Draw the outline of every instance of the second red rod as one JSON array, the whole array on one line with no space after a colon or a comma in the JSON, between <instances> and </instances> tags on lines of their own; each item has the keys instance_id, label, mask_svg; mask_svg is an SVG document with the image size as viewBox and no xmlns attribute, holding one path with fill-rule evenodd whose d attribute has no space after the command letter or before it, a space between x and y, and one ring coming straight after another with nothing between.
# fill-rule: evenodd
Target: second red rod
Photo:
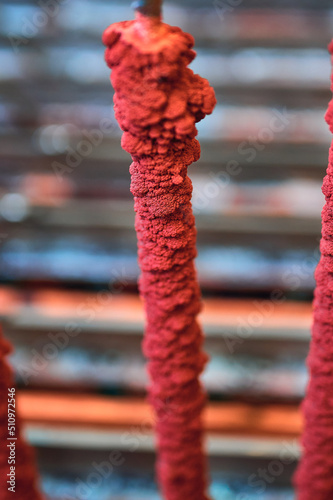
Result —
<instances>
[{"instance_id":1,"label":"second red rod","mask_svg":"<svg viewBox=\"0 0 333 500\"><path fill-rule=\"evenodd\" d=\"M326 202L322 212L322 236L320 244L321 257L315 273L316 287L314 296L312 337L309 355L307 361L310 374L310 378L303 404L304 426L302 439L303 455L295 477L295 481L297 492L297 500L333 500L333 494L333 141L329 153L329 161L327 171L322 187ZM333 99L331 99L326 116L326 120L333 134ZM333 65L333 39L329 46ZM333 72L331 78L331 89L333 92Z\"/></svg>"}]
</instances>

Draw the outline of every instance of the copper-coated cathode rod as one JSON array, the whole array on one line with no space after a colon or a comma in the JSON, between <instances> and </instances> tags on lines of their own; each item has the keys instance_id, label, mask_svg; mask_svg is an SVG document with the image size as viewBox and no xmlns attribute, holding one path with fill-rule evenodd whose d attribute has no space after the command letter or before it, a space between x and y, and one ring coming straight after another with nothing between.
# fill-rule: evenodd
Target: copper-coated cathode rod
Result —
<instances>
[{"instance_id":1,"label":"copper-coated cathode rod","mask_svg":"<svg viewBox=\"0 0 333 500\"><path fill-rule=\"evenodd\" d=\"M146 357L149 376L148 397L154 409L157 455L157 476L163 498L167 500L208 500L207 491L206 460L204 452L202 413L206 397L199 377L208 358L202 350L203 334L197 316L201 309L201 297L194 261L197 254L195 222L191 206L192 184L187 174L187 169L191 163L199 159L200 151L195 124L212 112L216 102L214 92L207 81L194 73L188 66L195 56L192 36L162 22L160 15L161 1L140 2L136 12L136 20L113 24L104 31L103 40L106 46L105 59L112 71L111 81L115 90L114 99L115 116L123 131L122 148L132 155L133 162L130 167L132 192L136 214L135 226L138 238L138 259L141 270L139 289L145 306L146 320L143 350Z\"/></svg>"}]
</instances>

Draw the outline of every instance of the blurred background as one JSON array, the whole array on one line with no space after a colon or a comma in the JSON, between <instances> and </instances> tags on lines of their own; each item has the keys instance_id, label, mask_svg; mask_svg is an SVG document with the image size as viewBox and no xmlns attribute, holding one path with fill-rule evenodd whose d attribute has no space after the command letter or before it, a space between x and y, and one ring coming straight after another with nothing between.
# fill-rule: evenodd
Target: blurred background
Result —
<instances>
[{"instance_id":1,"label":"blurred background","mask_svg":"<svg viewBox=\"0 0 333 500\"><path fill-rule=\"evenodd\" d=\"M128 500L159 498L153 478L154 444L151 429L153 418L143 396L147 379L140 349L144 320L136 284L138 273L132 197L129 190L129 157L120 147L120 132L114 119L109 72L103 60L102 31L112 22L133 18L129 0L0 0L0 231L1 317L5 334L16 348L11 358L19 389L18 401L28 440L36 447L43 488L49 500L71 499ZM333 12L330 0L275 1L251 0L182 0L164 5L165 21L195 35L198 56L191 66L215 87L218 104L213 114L198 125L203 158L188 169L194 186L193 205L197 220L199 253L197 266L204 299L203 322L210 362L202 379L210 397L205 419L212 485L210 490L215 500L292 500L291 477L300 454L298 439L302 427L298 406L304 394L307 377L305 361L310 335L313 272L319 257L320 213L324 200L320 190L327 163L330 134L323 118L330 96L330 59L326 48L332 34Z\"/></svg>"}]
</instances>

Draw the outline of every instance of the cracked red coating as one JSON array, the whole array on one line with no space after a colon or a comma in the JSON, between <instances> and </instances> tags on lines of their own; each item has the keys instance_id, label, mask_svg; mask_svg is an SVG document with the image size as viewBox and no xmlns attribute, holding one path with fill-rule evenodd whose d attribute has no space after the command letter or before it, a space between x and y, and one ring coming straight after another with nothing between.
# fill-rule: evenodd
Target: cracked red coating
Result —
<instances>
[{"instance_id":1,"label":"cracked red coating","mask_svg":"<svg viewBox=\"0 0 333 500\"><path fill-rule=\"evenodd\" d=\"M298 492L297 500L333 500L333 494L333 195L333 141L329 153L329 162L327 172L323 184L323 192L325 196L326 202L322 212L322 237L320 245L321 257L315 273L316 285L313 308L313 319L312 338L308 360L310 378L305 399L303 403L303 411L305 422L302 440L303 450L303 456L295 476L295 484ZM326 115L326 120L333 134L333 100L331 100ZM333 55L333 40L329 46L329 51ZM333 73L331 89L333 91Z\"/></svg>"},{"instance_id":2,"label":"cracked red coating","mask_svg":"<svg viewBox=\"0 0 333 500\"><path fill-rule=\"evenodd\" d=\"M157 461L157 476L164 497L168 500L206 500L206 465L203 451L201 414L206 398L198 378L208 358L202 351L203 334L196 319L201 307L200 292L193 260L196 255L196 228L191 206L192 183L187 175L187 167L199 158L200 151L195 124L212 111L216 102L214 92L208 81L195 74L187 66L195 56L192 36L163 23L157 18L146 18L139 14L136 20L113 24L104 32L103 41L107 47L105 54L106 62L112 70L111 81L115 90L114 103L115 115L123 132L122 147L132 155L131 174L131 190L134 196L136 217L135 225L138 238L138 254L141 273L139 288L145 305L146 325L143 347L144 353L148 359L148 371L150 376L149 399L155 410L156 417Z\"/></svg>"}]
</instances>

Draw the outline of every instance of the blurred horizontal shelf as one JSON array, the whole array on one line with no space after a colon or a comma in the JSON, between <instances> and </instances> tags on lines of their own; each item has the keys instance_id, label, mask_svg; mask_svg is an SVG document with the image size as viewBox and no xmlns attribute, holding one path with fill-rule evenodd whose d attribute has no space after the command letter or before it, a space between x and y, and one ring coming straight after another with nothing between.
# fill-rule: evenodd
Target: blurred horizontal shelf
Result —
<instances>
[{"instance_id":1,"label":"blurred horizontal shelf","mask_svg":"<svg viewBox=\"0 0 333 500\"><path fill-rule=\"evenodd\" d=\"M56 207L30 206L26 219L22 221L48 227L64 227L108 229L130 229L134 231L134 213L132 200L117 200L101 202L86 200L80 200L67 203ZM204 211L196 211L196 225L199 231L218 233L229 232L233 233L268 234L278 234L294 236L319 236L321 228L320 214L316 217L283 216L276 214L263 215L249 212L236 214L230 213L204 213Z\"/></svg>"},{"instance_id":2,"label":"blurred horizontal shelf","mask_svg":"<svg viewBox=\"0 0 333 500\"><path fill-rule=\"evenodd\" d=\"M291 168L305 170L310 168L318 170L324 175L327 164L327 154L329 143L324 142L320 144L313 142L309 143L305 142L294 143L278 142L271 143L257 154L254 162L247 162L246 157L237 151L241 140L229 141L222 140L218 141L207 141L199 135L201 150L201 163L204 164L220 166L225 168L226 163L232 160L237 162L244 169L251 169L255 167L263 167L271 171L284 169L289 173ZM31 133L26 132L17 134L8 134L0 136L1 163L12 162L26 162L27 166L32 161L43 162L47 168L44 173L55 174L52 165L55 161L66 165L66 158L62 155L45 157L40 151L36 155L36 150L32 148L31 139ZM120 145L120 138L104 140L99 147L94 149L88 159L83 157L79 167L73 169L69 176L75 176L85 162L92 166L97 162L107 161L120 162L128 167L131 162L130 155L123 151ZM17 148L17 143L20 143L20 149Z\"/></svg>"},{"instance_id":3,"label":"blurred horizontal shelf","mask_svg":"<svg viewBox=\"0 0 333 500\"><path fill-rule=\"evenodd\" d=\"M0 311L5 327L14 330L32 330L36 331L65 329L67 325L74 323L85 333L142 335L144 328L144 314L142 304L138 296L122 294L113 294L110 290L108 299L99 302L99 295L94 293L55 291L37 291L29 293L29 302L25 303L24 298L18 293L10 293L5 289L0 289L2 307ZM284 301L280 303L275 303L269 300L205 299L201 320L207 338L239 337L239 325L251 324L252 317L260 318L258 326L251 327L251 333L246 340L272 340L309 342L310 336L310 327L312 319L312 311L311 304L291 301ZM90 318L91 310L94 314L94 319Z\"/></svg>"},{"instance_id":4,"label":"blurred horizontal shelf","mask_svg":"<svg viewBox=\"0 0 333 500\"><path fill-rule=\"evenodd\" d=\"M230 105L250 106L260 102L262 106L299 109L308 109L311 102L311 108L326 109L331 96L329 89L310 85L306 88L288 87L282 87L277 83L259 83L249 88L247 84L239 82L213 84L218 102L228 101ZM36 118L35 113L39 114L39 101L54 102L56 96L50 95L44 87L52 88L52 79L42 83L38 80L33 81L33 89L28 89L31 96L31 102L17 109L16 103L18 94L25 83L19 84L17 80L0 82L0 93L7 101L4 111L8 108L8 114L4 112L2 118L0 115L0 125L9 124L18 128L23 128L35 122ZM75 103L94 101L97 94L104 101L109 103L111 110L113 93L109 82L103 84L82 86L78 88L66 81L56 82L63 89L58 98L60 104L65 98L77 102Z\"/></svg>"},{"instance_id":5,"label":"blurred horizontal shelf","mask_svg":"<svg viewBox=\"0 0 333 500\"><path fill-rule=\"evenodd\" d=\"M39 117L32 113L36 107L43 111L45 103L50 103L54 108L58 105L60 110L70 98L73 102L67 106L81 103L83 108L89 102L93 102L98 94L100 104L111 105L114 91L108 78L95 82L86 82L79 85L65 77L57 78L57 88L50 87L55 78L49 77L38 78L37 74L34 79L27 81L18 78L5 80L0 80L0 91L7 99L2 108L7 111L6 118L11 120L15 119L15 124L23 126ZM249 87L249 82L241 79L234 79L230 76L229 80L218 80L215 76L215 80L212 84L220 102L236 103L240 100L249 105L254 105L259 102L263 105L266 103L267 107L280 103L281 107L287 106L291 108L301 109L316 108L325 108L331 95L329 88L324 81L319 83L310 81L306 82L306 86L300 86L297 81L293 82L268 78L257 81ZM16 93L23 87L29 93L31 101L18 106Z\"/></svg>"},{"instance_id":6,"label":"blurred horizontal shelf","mask_svg":"<svg viewBox=\"0 0 333 500\"><path fill-rule=\"evenodd\" d=\"M236 181L243 182L255 182L259 179L263 182L289 181L291 179L305 178L317 181L321 185L327 164L327 149L325 159L323 153L316 159L315 163L292 162L279 168L274 164L274 157L269 165L256 162L248 166L244 160L238 158L241 169ZM110 156L107 160L95 159L90 157L82 161L78 169L72 171L64 180L65 187L72 182L79 191L87 183L97 179L100 186L100 182L110 183L110 179L119 179L122 183L122 191L124 195L124 182L126 186L126 198L128 197L130 181L129 167L131 160L128 155L121 159L114 158ZM0 155L1 176L4 189L8 192L13 192L13 176L17 179L36 175L38 176L45 175L54 182L54 172L52 168L52 161L66 162L63 156L48 156L36 153L25 156L12 152L8 155ZM220 153L220 163L206 161L204 156L196 163L192 164L189 170L189 176L211 173L216 174L223 169L225 162L224 154L229 152L230 145L226 145L227 150ZM60 192L62 187L60 182Z\"/></svg>"},{"instance_id":7,"label":"blurred horizontal shelf","mask_svg":"<svg viewBox=\"0 0 333 500\"><path fill-rule=\"evenodd\" d=\"M155 452L154 434L146 431L144 437L141 433L129 432L132 439L128 444L124 437L128 437L128 430L118 431L105 431L85 429L76 429L44 425L26 424L24 434L33 447L48 447L71 449L81 449L106 450L115 449L121 451L133 451L133 441L137 452ZM296 440L283 439L283 445L280 438L253 438L245 436L240 438L208 434L205 441L206 452L211 456L221 456L251 458L280 458L282 453L284 457L297 460L300 456L300 447Z\"/></svg>"},{"instance_id":8,"label":"blurred horizontal shelf","mask_svg":"<svg viewBox=\"0 0 333 500\"><path fill-rule=\"evenodd\" d=\"M194 71L202 73L209 80L215 91L218 102L246 106L255 105L259 102L268 107L278 106L299 109L318 109L326 107L331 95L325 76L329 76L329 56L323 48L322 52L323 66L320 79L315 78L306 80L300 78L296 78L294 72L288 79L288 74L280 75L279 79L268 63L270 59L279 58L269 53L265 55L253 49L253 54L217 54L201 51L195 62ZM37 120L44 115L47 108L45 102L50 104L54 110L58 106L59 113L63 112L63 106L67 102L69 110L72 105L81 104L83 109L89 102L93 104L98 94L100 106L112 105L113 89L109 81L107 69L96 81L75 81L70 76L62 75L55 78L53 74L45 70L44 74L30 74L28 82L24 74L0 79L0 92L7 99L3 107L3 114L0 118L18 126L24 126ZM254 65L260 61L262 76L254 74L244 79L243 71L235 74L235 66L243 67L243 61L237 61L242 57L246 60L251 56L254 60ZM298 62L297 53L292 56L280 56L279 66L296 66ZM29 96L29 101L17 104L17 96L23 89ZM301 54L303 66L308 66L309 75L314 64L314 56L308 61ZM29 53L30 60L41 58L40 49ZM256 49L262 52L267 49ZM53 88L56 81L57 88ZM43 54L46 59L48 54ZM318 67L313 68L318 72Z\"/></svg>"},{"instance_id":9,"label":"blurred horizontal shelf","mask_svg":"<svg viewBox=\"0 0 333 500\"><path fill-rule=\"evenodd\" d=\"M165 2L164 8L165 22L178 25L184 30L195 34L198 43L211 45L215 43L221 43L245 46L263 45L282 46L310 46L328 43L331 33L330 29L332 21L331 4L329 0L322 0L316 3L312 0L294 0L291 9L290 2L271 2L268 8L266 2L254 0L246 2L246 6L241 2L230 3L221 1L214 2L203 6L202 0L183 0L176 2ZM78 24L75 10L66 5L59 6L64 14L58 22L57 16L53 21L52 30L41 29L36 32L36 36L29 40L30 44L40 43L44 44L58 38L76 41L78 36L87 41L101 44L100 40L101 32L109 23L132 18L133 14L129 4L125 5L118 2L95 1L93 15L89 4L83 5L82 9L84 14L80 19ZM2 8L12 7L18 4L37 7L31 0L16 2L5 0ZM13 31L6 26L7 30L2 30L2 37L0 42L8 44L7 33ZM26 13L28 19L33 16L34 11ZM72 30L68 29L69 24L73 26ZM62 24L65 16L67 23ZM16 36L20 35L16 28Z\"/></svg>"},{"instance_id":10,"label":"blurred horizontal shelf","mask_svg":"<svg viewBox=\"0 0 333 500\"><path fill-rule=\"evenodd\" d=\"M133 399L113 399L97 396L90 396L21 392L18 396L18 409L24 422L25 432L31 443L36 446L47 447L106 449L131 450L134 439L137 444L137 451L154 451L152 428L154 421L152 410L143 400ZM274 457L280 454L283 449L288 449L290 454L299 455L297 440L301 431L301 415L296 407L277 405L268 405L260 408L248 405L235 403L220 404L210 403L204 413L204 426L208 434L207 447L210 455L231 456L244 456L260 458Z\"/></svg>"}]
</instances>

